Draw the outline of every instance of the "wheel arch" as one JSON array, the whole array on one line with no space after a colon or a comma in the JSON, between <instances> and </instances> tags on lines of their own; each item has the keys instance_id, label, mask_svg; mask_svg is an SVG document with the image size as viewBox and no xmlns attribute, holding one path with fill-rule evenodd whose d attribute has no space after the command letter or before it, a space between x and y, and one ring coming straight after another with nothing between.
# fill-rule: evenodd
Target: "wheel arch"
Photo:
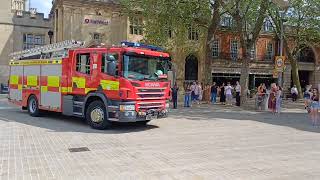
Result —
<instances>
[{"instance_id":1,"label":"wheel arch","mask_svg":"<svg viewBox=\"0 0 320 180\"><path fill-rule=\"evenodd\" d=\"M102 93L96 92L91 92L93 93L88 93L88 94L85 99L84 102L84 107L82 111L83 111L82 113L85 117L85 114L90 103L91 103L97 100L102 101L104 104L107 111L108 105L108 99L106 95Z\"/></svg>"}]
</instances>

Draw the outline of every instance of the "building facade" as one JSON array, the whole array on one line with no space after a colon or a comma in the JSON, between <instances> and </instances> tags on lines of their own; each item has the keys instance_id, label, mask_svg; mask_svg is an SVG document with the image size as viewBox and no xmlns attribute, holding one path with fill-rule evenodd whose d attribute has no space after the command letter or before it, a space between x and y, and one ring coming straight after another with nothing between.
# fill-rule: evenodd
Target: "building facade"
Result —
<instances>
[{"instance_id":1,"label":"building facade","mask_svg":"<svg viewBox=\"0 0 320 180\"><path fill-rule=\"evenodd\" d=\"M119 1L113 0L89 0L85 1L81 0L54 0L51 12L51 16L55 42L72 39L85 41L88 46L95 44L102 43L109 45L117 44L125 40L137 42L143 39L143 30L142 26L143 22L142 18L138 16L130 18L122 13ZM177 46L170 50L173 61L176 65L176 79L180 86L185 82L196 81L204 81L203 73L206 68L210 68L212 72L212 77L219 85L223 82L234 82L240 79L241 71L240 67L243 56L238 36L230 31L233 21L227 18L222 18L220 30L215 36L215 40L212 44L213 51L211 64L205 64L203 43L201 45L201 35L197 33L194 29L189 28L188 39L188 45L183 47ZM277 81L274 75L274 57L279 55L279 40L274 34L271 22L266 19L262 32L254 47L250 52L251 59L250 64L250 89L253 89L261 83L270 84ZM317 85L320 81L320 47L309 46L303 50L299 59L300 78L303 87L307 84ZM290 63L287 62L283 76L284 88L287 89L292 86L291 69ZM295 48L293 44L291 48Z\"/></svg>"},{"instance_id":2,"label":"building facade","mask_svg":"<svg viewBox=\"0 0 320 180\"><path fill-rule=\"evenodd\" d=\"M44 14L40 13L37 13L36 9L28 8L27 1L25 0L2 0L0 8L0 72L0 83L7 83L9 70L8 64L10 59L9 55L13 52L31 48L44 45L49 43L48 31L51 29L51 23L49 19L44 18Z\"/></svg>"},{"instance_id":3,"label":"building facade","mask_svg":"<svg viewBox=\"0 0 320 180\"><path fill-rule=\"evenodd\" d=\"M54 30L54 36L55 42L58 42L71 39L85 41L86 45L90 46L91 44L104 43L107 45L117 45L123 40L139 41L143 38L142 22L141 18L136 17L130 21L129 18L121 13L121 8L119 2L115 0L89 0L85 1L81 0L54 0L51 14Z\"/></svg>"}]
</instances>

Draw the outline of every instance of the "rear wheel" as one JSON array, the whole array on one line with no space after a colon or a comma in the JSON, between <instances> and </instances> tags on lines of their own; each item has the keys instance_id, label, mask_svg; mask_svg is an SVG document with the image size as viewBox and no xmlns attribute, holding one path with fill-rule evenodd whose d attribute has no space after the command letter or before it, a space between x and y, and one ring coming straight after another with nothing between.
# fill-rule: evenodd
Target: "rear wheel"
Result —
<instances>
[{"instance_id":1,"label":"rear wheel","mask_svg":"<svg viewBox=\"0 0 320 180\"><path fill-rule=\"evenodd\" d=\"M108 119L107 112L104 103L100 101L95 101L91 103L90 103L87 109L86 114L86 120L87 122L92 128L102 130L107 128L111 126L111 123Z\"/></svg>"},{"instance_id":2,"label":"rear wheel","mask_svg":"<svg viewBox=\"0 0 320 180\"><path fill-rule=\"evenodd\" d=\"M32 95L31 95L28 100L28 103L27 108L30 115L34 117L38 117L40 113L38 100L37 100L36 96Z\"/></svg>"}]
</instances>

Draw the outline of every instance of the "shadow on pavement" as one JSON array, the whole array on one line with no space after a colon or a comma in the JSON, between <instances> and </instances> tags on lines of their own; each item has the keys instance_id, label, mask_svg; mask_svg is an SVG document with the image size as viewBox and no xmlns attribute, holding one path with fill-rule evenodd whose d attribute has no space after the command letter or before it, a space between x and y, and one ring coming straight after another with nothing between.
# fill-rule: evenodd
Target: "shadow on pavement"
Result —
<instances>
[{"instance_id":1,"label":"shadow on pavement","mask_svg":"<svg viewBox=\"0 0 320 180\"><path fill-rule=\"evenodd\" d=\"M119 134L137 132L151 130L160 127L153 125L140 125L136 123L114 123L110 129L104 130L97 130L93 129L88 125L86 123L84 119L80 118L64 116L60 113L46 112L42 113L40 117L30 117L27 111L23 111L18 109L12 109L5 114L3 113L0 114L0 121L13 122L21 123L30 126L38 127L47 129L51 131L60 132L81 132L86 133Z\"/></svg>"},{"instance_id":2,"label":"shadow on pavement","mask_svg":"<svg viewBox=\"0 0 320 180\"><path fill-rule=\"evenodd\" d=\"M215 106L205 105L201 105L201 107L197 107L189 109L182 108L173 111L171 117L177 119L183 118L187 120L201 121L202 120L209 121L228 120L237 121L246 120L269 124L279 126L284 126L292 128L303 131L313 132L316 133L320 133L320 127L314 127L311 125L311 121L308 114L304 113L300 110L302 112L284 112L279 115L279 114L274 115L270 112L259 112L243 110L238 107L228 107L216 105Z\"/></svg>"}]
</instances>

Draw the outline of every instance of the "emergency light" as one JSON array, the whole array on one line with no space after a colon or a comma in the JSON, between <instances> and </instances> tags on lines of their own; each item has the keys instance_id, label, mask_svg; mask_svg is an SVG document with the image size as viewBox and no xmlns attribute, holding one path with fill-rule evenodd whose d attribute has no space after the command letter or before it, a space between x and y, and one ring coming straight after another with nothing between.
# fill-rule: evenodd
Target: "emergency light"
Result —
<instances>
[{"instance_id":1,"label":"emergency light","mask_svg":"<svg viewBox=\"0 0 320 180\"><path fill-rule=\"evenodd\" d=\"M151 45L147 45L142 43L138 43L132 42L124 41L122 42L121 43L122 46L133 47L147 49L149 49L153 51L163 51L165 50L157 46Z\"/></svg>"}]
</instances>

